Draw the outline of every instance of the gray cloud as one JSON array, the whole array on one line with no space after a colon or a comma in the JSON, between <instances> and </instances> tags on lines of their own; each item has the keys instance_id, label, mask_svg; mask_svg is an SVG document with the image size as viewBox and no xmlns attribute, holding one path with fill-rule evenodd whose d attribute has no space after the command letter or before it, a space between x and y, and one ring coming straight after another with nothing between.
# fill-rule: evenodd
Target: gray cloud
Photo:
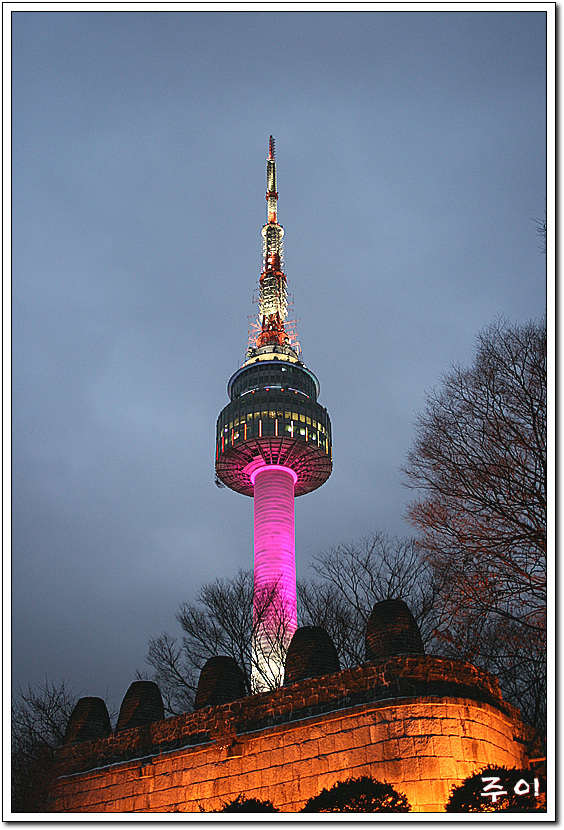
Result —
<instances>
[{"instance_id":1,"label":"gray cloud","mask_svg":"<svg viewBox=\"0 0 564 830\"><path fill-rule=\"evenodd\" d=\"M148 638L165 630L178 631L174 617L179 601L192 599L200 583L252 566L252 501L213 486L215 418L226 402L225 382L243 360L252 295L260 269L260 228L265 220L265 160L269 133L277 137L279 217L286 230L286 267L306 363L318 376L334 428L334 473L325 487L296 502L298 572L306 576L311 556L333 542L354 539L376 529L402 535L411 533L403 518L408 497L398 472L412 439L413 416L450 361L470 362L476 333L499 313L517 322L544 313L545 275L533 218L543 215L545 203L545 38L543 13L280 13L65 12L13 12L13 675L16 683L66 677L78 692L109 695L116 706L144 659Z\"/></svg>"}]
</instances>

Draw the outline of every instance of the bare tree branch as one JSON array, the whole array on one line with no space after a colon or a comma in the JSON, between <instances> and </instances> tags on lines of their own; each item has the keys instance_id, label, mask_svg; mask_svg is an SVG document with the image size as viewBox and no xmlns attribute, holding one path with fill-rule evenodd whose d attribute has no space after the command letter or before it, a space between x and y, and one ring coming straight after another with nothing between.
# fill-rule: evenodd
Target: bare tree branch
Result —
<instances>
[{"instance_id":1,"label":"bare tree branch","mask_svg":"<svg viewBox=\"0 0 564 830\"><path fill-rule=\"evenodd\" d=\"M421 553L417 542L412 539L400 539L381 533L375 533L357 542L341 544L330 548L314 557L313 569L333 591L333 603L337 604L337 598L343 607L340 616L345 618L356 638L356 646L346 646L354 662L362 662L364 658L364 636L369 617L375 603L388 599L402 599L407 602L421 630L423 641L429 645L433 636L433 630L437 626L435 600L439 588L432 569ZM310 591L315 597L320 588L311 586ZM329 619L327 629L331 634L331 623ZM307 600L301 597L302 603L307 605Z\"/></svg>"}]
</instances>

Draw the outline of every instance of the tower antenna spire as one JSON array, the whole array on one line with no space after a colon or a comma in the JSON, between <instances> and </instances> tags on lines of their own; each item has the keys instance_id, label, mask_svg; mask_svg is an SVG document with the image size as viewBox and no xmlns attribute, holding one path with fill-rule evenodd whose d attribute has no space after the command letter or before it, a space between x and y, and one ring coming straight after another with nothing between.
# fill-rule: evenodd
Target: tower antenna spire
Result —
<instances>
[{"instance_id":1,"label":"tower antenna spire","mask_svg":"<svg viewBox=\"0 0 564 830\"><path fill-rule=\"evenodd\" d=\"M269 137L269 154L267 160L267 188L266 192L267 210L267 223L262 227L263 251L263 265L259 283L259 316L260 332L256 340L257 349L268 345L287 347L290 339L284 324L287 314L287 280L283 270L283 241L284 231L277 218L277 206L278 196L276 180L275 141L274 136Z\"/></svg>"}]
</instances>

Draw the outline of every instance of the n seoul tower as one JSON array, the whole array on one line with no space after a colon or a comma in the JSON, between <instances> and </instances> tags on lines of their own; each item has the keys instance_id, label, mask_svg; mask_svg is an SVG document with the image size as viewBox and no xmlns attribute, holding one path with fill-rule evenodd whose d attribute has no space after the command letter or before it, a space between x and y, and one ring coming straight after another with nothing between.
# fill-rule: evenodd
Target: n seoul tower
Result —
<instances>
[{"instance_id":1,"label":"n seoul tower","mask_svg":"<svg viewBox=\"0 0 564 830\"><path fill-rule=\"evenodd\" d=\"M275 150L274 139L270 136L267 163L267 221L262 230L263 265L259 281L259 314L243 365L230 378L227 389L230 401L218 416L216 434L216 477L229 488L254 499L254 625L252 686L256 693L282 681L284 654L297 625L294 513L294 498L317 489L328 479L332 470L331 424L327 410L317 402L320 388L317 378L301 361L301 350L288 320L287 278L283 271L283 228L278 222Z\"/></svg>"}]
</instances>

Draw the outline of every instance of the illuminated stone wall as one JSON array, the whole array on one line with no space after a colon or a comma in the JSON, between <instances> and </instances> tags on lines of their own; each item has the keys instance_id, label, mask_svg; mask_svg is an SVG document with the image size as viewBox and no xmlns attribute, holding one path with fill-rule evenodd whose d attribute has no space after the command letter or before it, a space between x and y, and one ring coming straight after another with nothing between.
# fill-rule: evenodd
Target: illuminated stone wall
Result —
<instances>
[{"instance_id":1,"label":"illuminated stone wall","mask_svg":"<svg viewBox=\"0 0 564 830\"><path fill-rule=\"evenodd\" d=\"M365 774L387 782L406 794L414 811L442 811L452 786L489 763L521 767L527 764L527 742L533 739L532 729L523 726L518 711L503 701L495 678L466 663L423 655L401 656L285 686L277 690L116 733L102 740L68 744L59 754L59 776L52 789L52 812L126 812L215 811L239 794L270 800L282 811L297 812L311 796L341 780Z\"/></svg>"}]
</instances>

